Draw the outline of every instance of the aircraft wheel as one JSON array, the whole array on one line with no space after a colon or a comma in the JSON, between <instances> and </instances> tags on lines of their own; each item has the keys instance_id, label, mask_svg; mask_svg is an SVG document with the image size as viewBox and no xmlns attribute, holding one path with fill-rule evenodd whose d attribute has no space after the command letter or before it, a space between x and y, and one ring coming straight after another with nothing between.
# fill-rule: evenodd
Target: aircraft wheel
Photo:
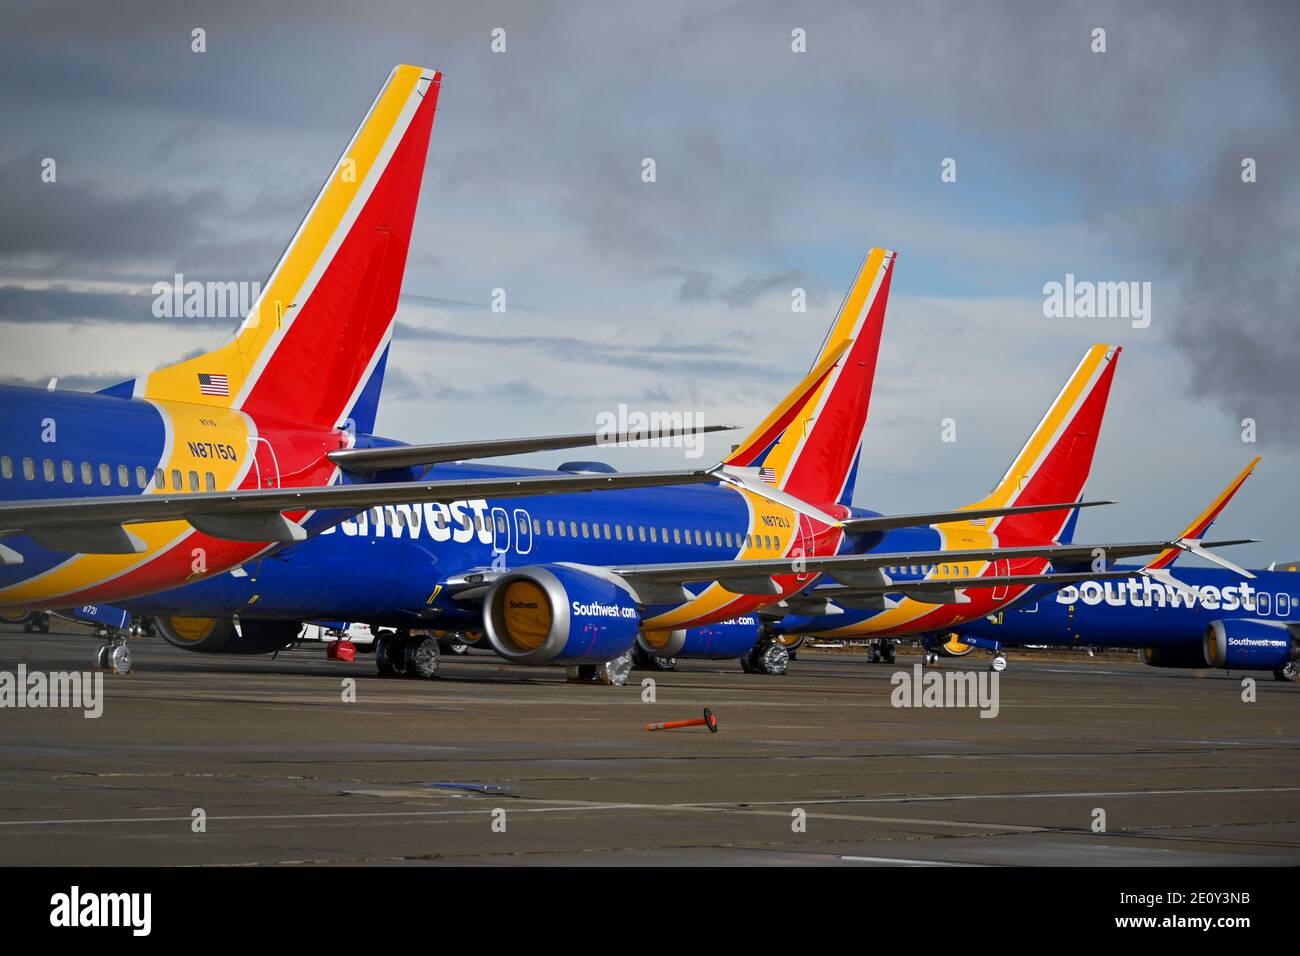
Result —
<instances>
[{"instance_id":1,"label":"aircraft wheel","mask_svg":"<svg viewBox=\"0 0 1300 956\"><path fill-rule=\"evenodd\" d=\"M95 659L95 667L98 669L109 669L108 655L110 650L110 645L106 643L100 645L96 652Z\"/></svg>"},{"instance_id":2,"label":"aircraft wheel","mask_svg":"<svg viewBox=\"0 0 1300 956\"><path fill-rule=\"evenodd\" d=\"M933 667L938 666L939 658L937 652L931 651L927 651L924 656L924 665L928 667Z\"/></svg>"},{"instance_id":3,"label":"aircraft wheel","mask_svg":"<svg viewBox=\"0 0 1300 956\"><path fill-rule=\"evenodd\" d=\"M431 680L437 673L440 661L440 650L437 639L430 636L417 636L406 639L404 650L404 673L408 676Z\"/></svg>"},{"instance_id":4,"label":"aircraft wheel","mask_svg":"<svg viewBox=\"0 0 1300 956\"><path fill-rule=\"evenodd\" d=\"M1295 682L1300 676L1300 661L1293 660L1277 668L1273 672L1276 681Z\"/></svg>"},{"instance_id":5,"label":"aircraft wheel","mask_svg":"<svg viewBox=\"0 0 1300 956\"><path fill-rule=\"evenodd\" d=\"M610 686L622 686L626 684L630 676L633 665L633 654L631 648L623 654L596 666L596 682Z\"/></svg>"},{"instance_id":6,"label":"aircraft wheel","mask_svg":"<svg viewBox=\"0 0 1300 956\"><path fill-rule=\"evenodd\" d=\"M23 633L32 633L35 626L33 622L29 619L23 622Z\"/></svg>"},{"instance_id":7,"label":"aircraft wheel","mask_svg":"<svg viewBox=\"0 0 1300 956\"><path fill-rule=\"evenodd\" d=\"M881 652L879 646L874 643L868 646L867 657L868 663L878 663L882 658Z\"/></svg>"},{"instance_id":8,"label":"aircraft wheel","mask_svg":"<svg viewBox=\"0 0 1300 956\"><path fill-rule=\"evenodd\" d=\"M39 624L38 629L41 634L49 634L50 628L47 621Z\"/></svg>"},{"instance_id":9,"label":"aircraft wheel","mask_svg":"<svg viewBox=\"0 0 1300 956\"><path fill-rule=\"evenodd\" d=\"M127 644L123 641L107 649L106 658L107 663L115 673L122 675L129 674L132 669L132 658Z\"/></svg>"},{"instance_id":10,"label":"aircraft wheel","mask_svg":"<svg viewBox=\"0 0 1300 956\"><path fill-rule=\"evenodd\" d=\"M403 651L395 634L391 631L381 631L376 635L374 652L377 670L380 676L396 676L403 672L405 663Z\"/></svg>"},{"instance_id":11,"label":"aircraft wheel","mask_svg":"<svg viewBox=\"0 0 1300 956\"><path fill-rule=\"evenodd\" d=\"M991 671L1000 673L1006 669L1008 662L1004 654L998 653L992 658L991 665Z\"/></svg>"},{"instance_id":12,"label":"aircraft wheel","mask_svg":"<svg viewBox=\"0 0 1300 956\"><path fill-rule=\"evenodd\" d=\"M462 641L457 640L450 643L450 652L455 655L464 655L468 653L470 646Z\"/></svg>"},{"instance_id":13,"label":"aircraft wheel","mask_svg":"<svg viewBox=\"0 0 1300 956\"><path fill-rule=\"evenodd\" d=\"M758 670L763 673L771 675L780 675L786 673L790 656L787 648L779 642L772 642L758 651L755 661Z\"/></svg>"},{"instance_id":14,"label":"aircraft wheel","mask_svg":"<svg viewBox=\"0 0 1300 956\"><path fill-rule=\"evenodd\" d=\"M880 650L881 662L888 664L894 664L896 660L896 645L891 641L886 642L882 642Z\"/></svg>"}]
</instances>

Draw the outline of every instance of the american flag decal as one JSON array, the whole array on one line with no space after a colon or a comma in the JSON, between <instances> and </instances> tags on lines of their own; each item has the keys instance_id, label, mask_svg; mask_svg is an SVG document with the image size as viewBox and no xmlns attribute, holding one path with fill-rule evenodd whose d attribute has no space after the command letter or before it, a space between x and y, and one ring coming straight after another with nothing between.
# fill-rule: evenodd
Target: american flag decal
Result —
<instances>
[{"instance_id":1,"label":"american flag decal","mask_svg":"<svg viewBox=\"0 0 1300 956\"><path fill-rule=\"evenodd\" d=\"M759 468L758 477L762 480L771 483L775 483L776 479L774 468L764 466Z\"/></svg>"},{"instance_id":2,"label":"american flag decal","mask_svg":"<svg viewBox=\"0 0 1300 956\"><path fill-rule=\"evenodd\" d=\"M201 394L216 396L229 396L229 386L227 374L213 374L199 373L198 380Z\"/></svg>"}]
</instances>

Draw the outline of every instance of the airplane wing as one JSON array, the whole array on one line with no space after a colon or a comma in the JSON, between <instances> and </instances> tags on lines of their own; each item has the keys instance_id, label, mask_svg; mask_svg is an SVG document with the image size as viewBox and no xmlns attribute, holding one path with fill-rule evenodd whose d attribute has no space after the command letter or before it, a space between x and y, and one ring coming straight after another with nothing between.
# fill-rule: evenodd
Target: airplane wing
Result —
<instances>
[{"instance_id":1,"label":"airplane wing","mask_svg":"<svg viewBox=\"0 0 1300 956\"><path fill-rule=\"evenodd\" d=\"M936 578L917 581L895 582L880 571L881 583L869 586L821 585L799 596L820 602L829 602L851 608L882 608L887 605L886 595L900 595L931 603L962 604L970 602L962 592L971 589L1041 585L1063 586L1086 581L1101 581L1134 577L1132 569L1119 571L1075 572L975 577Z\"/></svg>"},{"instance_id":2,"label":"airplane wing","mask_svg":"<svg viewBox=\"0 0 1300 956\"><path fill-rule=\"evenodd\" d=\"M76 553L141 553L145 544L124 525L183 519L205 534L230 540L263 542L289 542L303 540L307 533L282 513L335 508L362 509L376 505L421 502L449 502L478 497L518 497L715 482L718 478L705 469L699 471L565 474L440 481L349 484L315 488L279 488L167 495L110 496L0 503L0 537L25 533L47 548ZM21 554L0 544L0 560L7 564L21 563Z\"/></svg>"},{"instance_id":3,"label":"airplane wing","mask_svg":"<svg viewBox=\"0 0 1300 956\"><path fill-rule=\"evenodd\" d=\"M900 565L954 565L967 562L1044 558L1062 564L1091 563L1101 557L1107 564L1122 558L1158 553L1177 543L1168 540L1102 545L1053 545L947 551L886 552L818 557L733 560L594 567L590 571L618 578L630 588L642 604L651 605L690 599L685 584L716 582L735 594L778 595L781 589L772 579L774 575L821 572L846 588L877 589L883 594L915 591L939 596L963 588L1056 582L1063 585L1073 580L1097 580L1133 576L1133 570L1115 571L1064 572L1048 575L1009 575L1001 577L938 578L933 580L893 584L882 569ZM459 574L446 582L458 601L480 601L490 584L501 572L483 568ZM1245 539L1203 543L1204 549L1252 542ZM808 595L794 595L786 601L801 601Z\"/></svg>"},{"instance_id":4,"label":"airplane wing","mask_svg":"<svg viewBox=\"0 0 1300 956\"><path fill-rule=\"evenodd\" d=\"M1157 553L1180 543L1174 540L1110 544L1067 544L944 551L876 552L818 557L755 559L614 566L604 569L623 579L636 590L657 595L648 603L665 603L657 598L674 592L684 584L715 582L736 594L777 594L781 589L771 580L774 575L822 572L845 586L876 586L880 583L879 569L899 565L955 565L961 563L1040 558L1063 564L1091 563L1099 559L1108 564L1119 559ZM1247 542L1225 541L1199 544L1203 549Z\"/></svg>"},{"instance_id":5,"label":"airplane wing","mask_svg":"<svg viewBox=\"0 0 1300 956\"><path fill-rule=\"evenodd\" d=\"M591 433L432 444L340 449L329 453L327 457L345 471L355 474L371 474L392 469L474 459L580 447L607 446L649 441L668 441L690 434L712 433L737 429L732 425L713 425L697 429L637 432L633 431L610 434Z\"/></svg>"},{"instance_id":6,"label":"airplane wing","mask_svg":"<svg viewBox=\"0 0 1300 956\"><path fill-rule=\"evenodd\" d=\"M1019 514L1054 511L1065 511L1081 508L1115 504L1110 499L1090 502L1045 504L982 509L970 509L892 516L876 516L844 519L841 523L846 532L856 534L881 532L906 527L917 527L957 521L968 521Z\"/></svg>"}]
</instances>

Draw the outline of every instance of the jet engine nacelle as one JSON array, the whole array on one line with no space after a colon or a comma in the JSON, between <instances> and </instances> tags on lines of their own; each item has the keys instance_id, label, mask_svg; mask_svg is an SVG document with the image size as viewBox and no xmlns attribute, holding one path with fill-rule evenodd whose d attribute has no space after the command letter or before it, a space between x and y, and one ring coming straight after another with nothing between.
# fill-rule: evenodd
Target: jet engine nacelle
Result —
<instances>
[{"instance_id":1,"label":"jet engine nacelle","mask_svg":"<svg viewBox=\"0 0 1300 956\"><path fill-rule=\"evenodd\" d=\"M631 650L640 627L641 613L630 593L615 581L570 565L534 565L506 573L491 584L484 601L484 631L495 652L511 662L525 664L573 664L607 662Z\"/></svg>"},{"instance_id":2,"label":"jet engine nacelle","mask_svg":"<svg viewBox=\"0 0 1300 956\"><path fill-rule=\"evenodd\" d=\"M747 654L759 640L762 626L755 615L746 615L734 619L688 629L642 632L638 638L638 643L647 653L664 658L724 659L737 659Z\"/></svg>"},{"instance_id":3,"label":"jet engine nacelle","mask_svg":"<svg viewBox=\"0 0 1300 956\"><path fill-rule=\"evenodd\" d=\"M241 620L237 626L232 619L171 616L156 618L157 631L169 644L194 652L218 654L250 655L272 653L287 647L296 640L302 628L300 622L271 620Z\"/></svg>"},{"instance_id":4,"label":"jet engine nacelle","mask_svg":"<svg viewBox=\"0 0 1300 956\"><path fill-rule=\"evenodd\" d=\"M1273 670L1300 656L1300 649L1285 626L1250 620L1222 620L1213 622L1207 627L1203 640L1204 665L1217 668L1237 670Z\"/></svg>"}]
</instances>

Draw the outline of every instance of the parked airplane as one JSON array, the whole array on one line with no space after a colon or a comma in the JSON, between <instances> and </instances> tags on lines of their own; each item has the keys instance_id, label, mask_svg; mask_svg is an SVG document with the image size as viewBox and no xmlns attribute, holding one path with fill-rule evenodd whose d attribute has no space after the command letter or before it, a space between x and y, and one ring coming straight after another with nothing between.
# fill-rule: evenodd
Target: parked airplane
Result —
<instances>
[{"instance_id":1,"label":"parked airplane","mask_svg":"<svg viewBox=\"0 0 1300 956\"><path fill-rule=\"evenodd\" d=\"M1032 587L1053 588L1089 580L1097 582L1126 573L1094 567L1096 555L1067 561L1032 551L1017 559L1015 551L1070 541L1070 524L1079 509L1069 506L990 518L978 517L991 508L1078 501L1089 474L1120 350L1100 343L1090 348L993 491L971 507L969 518L960 511L932 527L909 527L890 531L874 549L878 552L932 551L939 557L928 561L899 560L868 574L831 572L838 584L819 584L769 610L775 631L785 635L815 634L828 639L894 638L906 635L927 635L931 663L943 644L934 638L1014 603ZM955 556L974 548L1000 548L1003 555L989 561L959 560ZM961 655L972 648L948 640L947 653ZM1199 547L1186 533L1175 550ZM893 642L881 641L884 659L892 660Z\"/></svg>"},{"instance_id":2,"label":"parked airplane","mask_svg":"<svg viewBox=\"0 0 1300 956\"><path fill-rule=\"evenodd\" d=\"M196 651L265 653L290 643L303 620L346 620L393 628L377 642L379 669L432 677L438 667L438 644L427 628L482 634L497 653L511 662L571 665L615 684L626 679L634 645L655 656L746 657L761 670L784 667L784 650L776 641L763 641L757 612L807 587L823 571L878 580L885 565L953 560L958 568L977 562L1025 558L1090 560L1094 546L1062 546L1049 539L1005 550L988 534L970 533L960 541L974 549L885 555L840 553L843 548L866 552L894 529L955 519L957 512L888 516L849 507L895 255L876 248L865 259L809 374L714 472L719 486L608 492L599 496L552 496L533 504L509 496L468 499L450 505L374 509L324 535L214 579L130 602L131 611L158 616L160 631L172 644ZM1054 501L1038 494L1032 501L992 502L959 513L972 521L1069 510L1077 497ZM431 477L537 476L541 472L444 464ZM1157 553L1168 541L1106 546L1125 555Z\"/></svg>"},{"instance_id":3,"label":"parked airplane","mask_svg":"<svg viewBox=\"0 0 1300 956\"><path fill-rule=\"evenodd\" d=\"M1272 671L1277 680L1295 680L1300 673L1300 577L1292 571L1266 570L1250 571L1240 568L1181 568L1175 577L1169 570L1183 550L1170 548L1143 567L1115 567L1122 576L1116 580L1069 585L1053 593L1035 588L1014 606L958 627L958 642L990 649L1000 656L1006 648L1032 645L1138 649L1146 664L1158 667ZM1258 457L1240 473L1211 506L1188 527L1181 538L1201 538L1253 470Z\"/></svg>"},{"instance_id":4,"label":"parked airplane","mask_svg":"<svg viewBox=\"0 0 1300 956\"><path fill-rule=\"evenodd\" d=\"M229 342L212 351L94 394L12 387L0 388L0 609L37 610L119 601L236 567L281 544L302 540L364 507L395 502L448 501L504 492L519 496L715 479L701 472L622 475L449 476L441 481L417 481L415 468L450 459L597 443L594 435L394 448L394 441L371 436L440 84L440 73L409 66L395 67L286 249L253 309Z\"/></svg>"}]
</instances>

